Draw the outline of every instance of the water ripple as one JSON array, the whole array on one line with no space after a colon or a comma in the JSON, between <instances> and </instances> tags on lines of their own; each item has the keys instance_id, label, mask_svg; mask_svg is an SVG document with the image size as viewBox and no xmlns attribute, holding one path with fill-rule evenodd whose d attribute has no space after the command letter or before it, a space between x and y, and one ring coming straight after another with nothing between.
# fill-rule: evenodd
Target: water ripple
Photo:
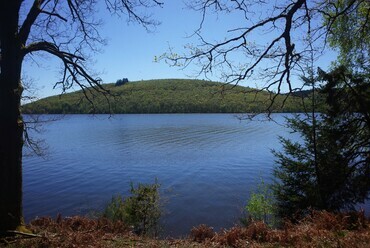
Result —
<instances>
[{"instance_id":1,"label":"water ripple","mask_svg":"<svg viewBox=\"0 0 370 248\"><path fill-rule=\"evenodd\" d=\"M175 114L173 115L117 115L110 119L106 116L91 117L82 115L67 116L60 121L47 124L45 133L35 135L45 140L50 148L47 158L29 157L24 158L24 212L27 220L36 216L49 215L54 216L60 212L64 215L85 213L92 209L101 209L111 196L119 193L128 195L130 182L152 183L156 177L162 185L164 197L169 199L166 208L168 214L162 220L165 224L165 235L187 235L192 226L205 223L218 228L231 226L236 221L249 194L261 177L270 180L274 159L269 149L281 149L277 135L289 136L286 129L272 122L242 122L231 115L223 114ZM276 119L281 122L283 116L275 115Z\"/></svg>"}]
</instances>

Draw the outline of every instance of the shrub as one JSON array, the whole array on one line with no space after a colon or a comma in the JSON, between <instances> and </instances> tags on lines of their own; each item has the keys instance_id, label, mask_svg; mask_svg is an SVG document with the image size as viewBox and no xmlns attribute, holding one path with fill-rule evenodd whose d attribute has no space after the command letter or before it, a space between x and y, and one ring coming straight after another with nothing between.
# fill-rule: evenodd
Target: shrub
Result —
<instances>
[{"instance_id":1,"label":"shrub","mask_svg":"<svg viewBox=\"0 0 370 248\"><path fill-rule=\"evenodd\" d=\"M306 216L305 221L313 223L317 229L332 231L349 230L360 230L366 228L366 218L363 210L357 212L337 213L333 213L325 211L312 211L310 215Z\"/></svg>"},{"instance_id":2,"label":"shrub","mask_svg":"<svg viewBox=\"0 0 370 248\"><path fill-rule=\"evenodd\" d=\"M270 229L268 227L264 222L260 221L259 222L255 222L250 224L247 228L246 230L246 234L250 239L255 240L261 242L266 242L267 240L268 233Z\"/></svg>"},{"instance_id":3,"label":"shrub","mask_svg":"<svg viewBox=\"0 0 370 248\"><path fill-rule=\"evenodd\" d=\"M245 211L247 212L248 218L241 220L243 224L247 226L252 222L258 221L262 221L269 224L273 224L274 210L274 203L272 194L269 186L265 184L262 178L260 183L259 183L256 191L251 193L250 199L245 207Z\"/></svg>"},{"instance_id":4,"label":"shrub","mask_svg":"<svg viewBox=\"0 0 370 248\"><path fill-rule=\"evenodd\" d=\"M212 227L210 227L204 224L202 224L200 225L191 229L190 237L195 241L200 243L203 242L208 239L212 239L215 235L215 233Z\"/></svg>"},{"instance_id":5,"label":"shrub","mask_svg":"<svg viewBox=\"0 0 370 248\"><path fill-rule=\"evenodd\" d=\"M216 237L217 242L224 246L235 247L239 247L238 244L239 241L244 240L247 238L245 231L245 229L240 227L234 227L228 230L224 230L219 234Z\"/></svg>"},{"instance_id":6,"label":"shrub","mask_svg":"<svg viewBox=\"0 0 370 248\"><path fill-rule=\"evenodd\" d=\"M136 188L134 186L131 182L130 196L124 199L120 196L113 197L110 203L106 207L103 213L103 216L113 221L123 221L124 223L133 227L135 233L140 234L153 236L157 236L159 229L159 220L161 215L161 211L159 189L160 185L157 181L153 184L138 184Z\"/></svg>"},{"instance_id":7,"label":"shrub","mask_svg":"<svg viewBox=\"0 0 370 248\"><path fill-rule=\"evenodd\" d=\"M123 198L119 195L115 196L113 196L110 203L106 206L103 212L103 217L107 218L115 222L118 221L124 221L125 211Z\"/></svg>"}]
</instances>

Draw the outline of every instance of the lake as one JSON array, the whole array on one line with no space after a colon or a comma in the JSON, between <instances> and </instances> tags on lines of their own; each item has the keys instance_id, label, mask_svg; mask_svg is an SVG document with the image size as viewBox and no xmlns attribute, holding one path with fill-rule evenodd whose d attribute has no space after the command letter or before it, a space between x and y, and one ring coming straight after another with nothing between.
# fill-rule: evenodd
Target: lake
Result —
<instances>
[{"instance_id":1,"label":"lake","mask_svg":"<svg viewBox=\"0 0 370 248\"><path fill-rule=\"evenodd\" d=\"M161 185L161 195L164 200L165 215L162 219L164 236L174 236L187 235L192 227L204 223L217 229L230 227L238 221L251 191L255 189L262 177L266 183L272 180L271 172L274 165L274 157L271 153L271 149L282 149L277 136L297 138L284 125L283 114L273 114L274 121L241 121L233 114L143 114L141 115L115 115L111 117L107 115L67 115L56 121L45 123L41 133L32 133L34 137L43 139L48 147L45 157L30 156L24 157L24 212L26 221L38 216L49 215L53 217L60 213L64 216L83 214L102 209L116 194L129 195L130 182L137 183L153 183L156 177Z\"/></svg>"}]
</instances>

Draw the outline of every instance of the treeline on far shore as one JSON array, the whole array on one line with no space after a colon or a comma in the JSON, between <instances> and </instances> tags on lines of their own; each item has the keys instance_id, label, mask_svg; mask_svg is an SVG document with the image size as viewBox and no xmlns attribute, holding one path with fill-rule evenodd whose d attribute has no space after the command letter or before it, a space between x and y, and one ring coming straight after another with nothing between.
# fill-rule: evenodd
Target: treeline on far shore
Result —
<instances>
[{"instance_id":1,"label":"treeline on far shore","mask_svg":"<svg viewBox=\"0 0 370 248\"><path fill-rule=\"evenodd\" d=\"M104 88L111 93L107 95L86 91L88 99L81 90L74 92L45 98L22 106L22 112L26 114L87 114L91 113L102 114L113 113L113 114L136 113L256 113L269 111L274 112L300 112L304 111L304 106L302 97L292 96L286 99L286 95L277 95L272 106L271 99L276 95L263 91L258 91L254 89L246 87L230 85L208 81L200 80L174 79L166 79L162 80L154 80L131 82L118 86L114 84L103 84Z\"/></svg>"}]
</instances>

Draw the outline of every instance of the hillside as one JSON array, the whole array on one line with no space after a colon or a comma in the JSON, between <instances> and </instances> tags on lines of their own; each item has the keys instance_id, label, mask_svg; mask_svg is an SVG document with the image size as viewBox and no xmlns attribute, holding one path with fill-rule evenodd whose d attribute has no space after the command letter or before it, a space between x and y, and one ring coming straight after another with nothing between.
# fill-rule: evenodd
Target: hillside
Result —
<instances>
[{"instance_id":1,"label":"hillside","mask_svg":"<svg viewBox=\"0 0 370 248\"><path fill-rule=\"evenodd\" d=\"M102 95L96 94L93 100L94 106L85 99L81 91L45 98L35 102L22 106L22 112L28 114L74 114L97 113L113 113L117 114L128 113L234 113L257 112L265 112L270 103L270 95L266 92L260 92L256 95L255 90L247 87L238 86L234 87L213 82L201 80L173 79L167 79L163 80L150 80L146 81L130 82L120 86L116 86L113 84L105 84L104 87L111 92L112 96L110 96L108 101ZM280 107L285 96L278 96L272 110L276 112L298 112L301 110L299 98L290 97L282 109Z\"/></svg>"}]
</instances>

